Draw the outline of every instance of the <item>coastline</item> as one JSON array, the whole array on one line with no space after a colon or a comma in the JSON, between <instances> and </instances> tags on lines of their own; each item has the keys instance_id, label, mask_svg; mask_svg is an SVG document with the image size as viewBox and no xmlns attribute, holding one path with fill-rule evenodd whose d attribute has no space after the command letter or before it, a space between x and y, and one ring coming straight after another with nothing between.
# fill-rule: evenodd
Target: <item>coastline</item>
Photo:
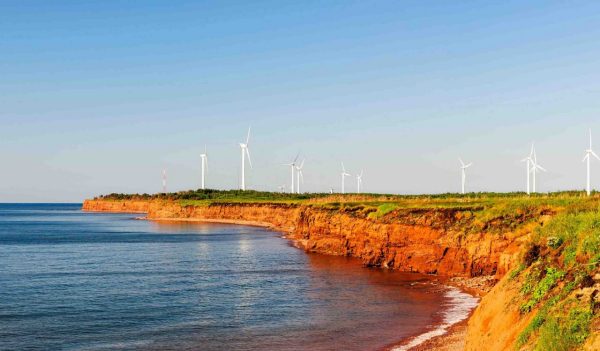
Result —
<instances>
[{"instance_id":1,"label":"coastline","mask_svg":"<svg viewBox=\"0 0 600 351\"><path fill-rule=\"evenodd\" d=\"M250 226L261 227L272 229L278 229L271 224L266 222L254 221L243 220L223 219L210 219L188 218L156 218L140 217L135 218L141 220L145 220L161 222L186 222L209 223L214 223L229 224Z\"/></svg>"},{"instance_id":2,"label":"coastline","mask_svg":"<svg viewBox=\"0 0 600 351\"><path fill-rule=\"evenodd\" d=\"M467 330L467 323L479 303L479 298L454 285L449 285L442 283L446 291L446 296L449 300L442 308L440 312L442 316L441 320L434 324L426 331L418 335L403 340L385 349L385 351L410 351L433 350L459 351L465 349Z\"/></svg>"},{"instance_id":3,"label":"coastline","mask_svg":"<svg viewBox=\"0 0 600 351\"><path fill-rule=\"evenodd\" d=\"M410 351L461 351L465 349L466 344L467 330L468 318L460 322L459 322L448 328L446 333L442 335L434 337L410 349Z\"/></svg>"},{"instance_id":4,"label":"coastline","mask_svg":"<svg viewBox=\"0 0 600 351\"><path fill-rule=\"evenodd\" d=\"M412 217L410 212L391 222L358 218L342 211L308 206L292 206L273 204L222 204L207 206L185 206L169 201L119 201L85 200L83 211L146 214L135 219L161 222L218 223L261 227L278 232L294 246L307 252L329 255L358 257L365 267L378 267L401 271L433 275L440 289L455 289L470 298L482 298L510 266L511 258L516 255L516 250L509 250L505 256L506 248L514 243L513 238L504 238L504 242L493 241L491 235L470 236L468 241L464 241L459 231L453 231L436 226L435 222L423 222L422 216L448 215L448 212L421 212ZM399 337L398 341L387 345L383 350L405 350L436 349L433 345L440 345L447 349L448 345L454 345L452 350L462 350L468 346L467 321L474 312L475 304L463 311L460 318L446 319L443 315L454 307L445 303L440 306L430 326L424 328L418 334L407 337ZM500 249L491 255L489 247Z\"/></svg>"},{"instance_id":5,"label":"coastline","mask_svg":"<svg viewBox=\"0 0 600 351\"><path fill-rule=\"evenodd\" d=\"M440 277L444 280L440 283L445 287L459 293L462 298L469 296L478 301L469 300L466 305L458 306L461 310L461 315L450 321L444 318L432 326L431 330L425 332L412 337L402 339L390 346L383 349L385 351L425 351L429 350L440 351L461 351L465 349L467 333L467 323L483 295L493 286L488 283L494 277L486 276L487 277L467 278L454 277L449 279ZM283 228L276 227L269 223L257 221L222 219L176 218L159 218L138 217L134 219L162 222L184 222L229 224L262 227L281 232L283 238L289 239L294 247L302 249L297 240L289 237L290 233ZM444 306L439 313L446 314L457 306Z\"/></svg>"}]
</instances>

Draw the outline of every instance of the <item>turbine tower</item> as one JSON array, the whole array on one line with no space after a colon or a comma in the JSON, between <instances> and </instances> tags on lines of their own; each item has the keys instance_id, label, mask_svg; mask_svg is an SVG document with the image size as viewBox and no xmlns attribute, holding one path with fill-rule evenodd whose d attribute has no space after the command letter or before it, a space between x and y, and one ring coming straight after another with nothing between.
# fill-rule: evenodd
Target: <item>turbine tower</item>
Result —
<instances>
[{"instance_id":1,"label":"turbine tower","mask_svg":"<svg viewBox=\"0 0 600 351\"><path fill-rule=\"evenodd\" d=\"M461 164L461 193L464 194L465 194L465 189L466 173L465 169L469 167L473 164L471 163L465 164L461 158L459 158L459 160Z\"/></svg>"},{"instance_id":2,"label":"turbine tower","mask_svg":"<svg viewBox=\"0 0 600 351\"><path fill-rule=\"evenodd\" d=\"M303 175L302 170L304 163L305 160L303 159L299 166L295 166L296 170L297 181L296 188L297 186L296 193L299 194L300 194L300 181L304 182L303 181Z\"/></svg>"},{"instance_id":3,"label":"turbine tower","mask_svg":"<svg viewBox=\"0 0 600 351\"><path fill-rule=\"evenodd\" d=\"M163 169L162 174L162 192L165 193L166 193L167 187L167 173L166 169Z\"/></svg>"},{"instance_id":4,"label":"turbine tower","mask_svg":"<svg viewBox=\"0 0 600 351\"><path fill-rule=\"evenodd\" d=\"M541 171L546 172L546 169L545 169L537 163L537 159L536 155L535 148L533 148L533 156L531 162L532 181L532 189L535 194L536 190L536 175L538 171Z\"/></svg>"},{"instance_id":5,"label":"turbine tower","mask_svg":"<svg viewBox=\"0 0 600 351\"><path fill-rule=\"evenodd\" d=\"M345 177L350 176L350 174L346 172L343 162L340 164L342 165L341 180L341 193L344 194L345 192Z\"/></svg>"},{"instance_id":6,"label":"turbine tower","mask_svg":"<svg viewBox=\"0 0 600 351\"><path fill-rule=\"evenodd\" d=\"M534 144L532 143L530 154L525 158L520 161L522 162L526 162L526 174L527 184L526 189L527 195L530 195L530 180L531 168L533 161L534 148Z\"/></svg>"},{"instance_id":7,"label":"turbine tower","mask_svg":"<svg viewBox=\"0 0 600 351\"><path fill-rule=\"evenodd\" d=\"M357 180L357 193L361 193L362 182L363 170L361 170L360 174L359 174L356 176Z\"/></svg>"},{"instance_id":8,"label":"turbine tower","mask_svg":"<svg viewBox=\"0 0 600 351\"><path fill-rule=\"evenodd\" d=\"M208 165L208 158L206 148L206 144L204 153L200 155L201 159L201 170L202 174L201 181L201 189L205 190L205 183L206 173Z\"/></svg>"},{"instance_id":9,"label":"turbine tower","mask_svg":"<svg viewBox=\"0 0 600 351\"><path fill-rule=\"evenodd\" d=\"M291 182L290 193L294 193L295 191L295 176L294 174L296 166L296 163L299 156L299 154L297 154L297 155L292 162L287 164L282 164L285 166L290 166L291 168Z\"/></svg>"},{"instance_id":10,"label":"turbine tower","mask_svg":"<svg viewBox=\"0 0 600 351\"><path fill-rule=\"evenodd\" d=\"M250 164L250 168L252 168L251 160L249 150L250 126L247 134L247 138L245 143L239 143L241 150L241 190L246 190L245 181L245 161L247 155L249 166Z\"/></svg>"},{"instance_id":11,"label":"turbine tower","mask_svg":"<svg viewBox=\"0 0 600 351\"><path fill-rule=\"evenodd\" d=\"M583 162L587 162L587 177L586 188L586 192L588 196L591 194L591 190L590 169L590 164L591 156L595 157L596 159L600 160L600 159L596 153L592 150L592 141L591 128L589 131L589 148L585 151L585 155L583 159Z\"/></svg>"}]
</instances>

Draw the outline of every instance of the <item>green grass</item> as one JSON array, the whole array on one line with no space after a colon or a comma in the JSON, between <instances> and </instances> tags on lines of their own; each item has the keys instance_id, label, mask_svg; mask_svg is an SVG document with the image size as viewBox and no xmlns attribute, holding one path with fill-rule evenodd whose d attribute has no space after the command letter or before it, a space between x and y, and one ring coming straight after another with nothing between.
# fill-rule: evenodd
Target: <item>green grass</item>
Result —
<instances>
[{"instance_id":1,"label":"green grass","mask_svg":"<svg viewBox=\"0 0 600 351\"><path fill-rule=\"evenodd\" d=\"M545 276L540 280L537 283L534 288L528 288L527 292L531 291L532 293L529 299L522 305L521 304L520 310L522 313L526 313L532 310L546 295L557 283L561 279L565 276L565 272L559 270L551 267L546 269Z\"/></svg>"},{"instance_id":2,"label":"green grass","mask_svg":"<svg viewBox=\"0 0 600 351\"><path fill-rule=\"evenodd\" d=\"M555 254L562 254L564 265L569 266L576 264L577 258L583 259L586 261L600 254L600 211L595 210L586 212L567 212L557 216L545 226L538 228L535 233L534 239L538 244L546 246L555 251ZM561 245L552 245L553 241Z\"/></svg>"},{"instance_id":3,"label":"green grass","mask_svg":"<svg viewBox=\"0 0 600 351\"><path fill-rule=\"evenodd\" d=\"M520 334L515 345L518 349L530 341L534 350L550 350L563 351L576 349L589 337L591 320L599 317L594 314L594 308L586 300L573 298L572 291L589 285L592 276L598 272L598 261L600 257L600 214L596 198L563 203L564 208L545 225L536 227L530 246L539 248L539 253L531 266L527 270L527 275L518 283L525 300L520 306L521 313L528 313L541 305L532 321Z\"/></svg>"},{"instance_id":4,"label":"green grass","mask_svg":"<svg viewBox=\"0 0 600 351\"><path fill-rule=\"evenodd\" d=\"M536 351L563 351L572 350L583 343L590 334L590 325L593 315L592 311L588 308L575 307L570 309L568 313L551 316L540 327L539 338L535 348Z\"/></svg>"},{"instance_id":5,"label":"green grass","mask_svg":"<svg viewBox=\"0 0 600 351\"><path fill-rule=\"evenodd\" d=\"M517 278L521 273L521 272L527 268L525 264L521 263L517 268L512 270L509 275L509 280L513 280Z\"/></svg>"},{"instance_id":6,"label":"green grass","mask_svg":"<svg viewBox=\"0 0 600 351\"><path fill-rule=\"evenodd\" d=\"M398 205L394 203L384 203L386 204L379 205L376 210L376 211L369 213L368 217L372 219L378 219L398 208Z\"/></svg>"}]
</instances>

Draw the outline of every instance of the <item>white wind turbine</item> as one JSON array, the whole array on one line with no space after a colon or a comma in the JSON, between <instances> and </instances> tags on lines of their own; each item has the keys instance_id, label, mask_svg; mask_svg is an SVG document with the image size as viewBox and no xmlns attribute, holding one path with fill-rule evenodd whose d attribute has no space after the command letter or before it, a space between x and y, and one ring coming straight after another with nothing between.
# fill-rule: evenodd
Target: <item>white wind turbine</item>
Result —
<instances>
[{"instance_id":1,"label":"white wind turbine","mask_svg":"<svg viewBox=\"0 0 600 351\"><path fill-rule=\"evenodd\" d=\"M341 180L341 193L344 194L345 192L345 177L350 176L350 174L346 172L343 162L340 164L342 165Z\"/></svg>"},{"instance_id":2,"label":"white wind turbine","mask_svg":"<svg viewBox=\"0 0 600 351\"><path fill-rule=\"evenodd\" d=\"M357 180L357 193L361 193L362 182L363 170L361 170L360 174L359 174L356 176Z\"/></svg>"},{"instance_id":3,"label":"white wind turbine","mask_svg":"<svg viewBox=\"0 0 600 351\"><path fill-rule=\"evenodd\" d=\"M461 164L461 193L465 195L465 191L466 173L465 169L469 167L473 164L471 163L465 164L461 158L459 158L459 160Z\"/></svg>"},{"instance_id":4,"label":"white wind turbine","mask_svg":"<svg viewBox=\"0 0 600 351\"><path fill-rule=\"evenodd\" d=\"M239 143L241 150L241 190L246 190L245 181L245 159L247 155L249 166L250 164L250 168L252 168L251 160L249 150L250 126L247 134L247 138L245 143Z\"/></svg>"},{"instance_id":5,"label":"white wind turbine","mask_svg":"<svg viewBox=\"0 0 600 351\"><path fill-rule=\"evenodd\" d=\"M205 152L200 155L201 159L201 173L202 171L201 180L201 189L205 190L205 185L206 173L208 166L208 159L206 145L205 146Z\"/></svg>"},{"instance_id":6,"label":"white wind turbine","mask_svg":"<svg viewBox=\"0 0 600 351\"><path fill-rule=\"evenodd\" d=\"M279 191L283 193L284 191L285 193L286 185L281 185L279 186L278 187Z\"/></svg>"},{"instance_id":7,"label":"white wind turbine","mask_svg":"<svg viewBox=\"0 0 600 351\"><path fill-rule=\"evenodd\" d=\"M526 173L527 185L526 187L527 195L530 195L530 175L532 171L531 166L532 168L533 160L534 148L534 144L532 143L530 154L525 158L520 161L522 162L526 162Z\"/></svg>"},{"instance_id":8,"label":"white wind turbine","mask_svg":"<svg viewBox=\"0 0 600 351\"><path fill-rule=\"evenodd\" d=\"M585 151L585 155L583 159L584 162L588 161L587 162L587 175L586 192L588 196L591 194L591 189L590 168L590 162L591 156L595 157L596 159L600 160L600 159L596 153L592 150L592 141L591 128L589 131L589 148Z\"/></svg>"},{"instance_id":9,"label":"white wind turbine","mask_svg":"<svg viewBox=\"0 0 600 351\"><path fill-rule=\"evenodd\" d=\"M163 169L162 174L162 192L165 193L166 193L167 187L167 173L166 169Z\"/></svg>"},{"instance_id":10,"label":"white wind turbine","mask_svg":"<svg viewBox=\"0 0 600 351\"><path fill-rule=\"evenodd\" d=\"M298 154L291 163L283 164L285 166L290 166L291 168L291 182L290 193L294 193L295 191L295 176L294 174L296 166L296 163L299 156L299 154Z\"/></svg>"},{"instance_id":11,"label":"white wind turbine","mask_svg":"<svg viewBox=\"0 0 600 351\"><path fill-rule=\"evenodd\" d=\"M537 160L535 148L533 148L533 156L531 162L532 181L532 190L535 194L536 190L536 174L539 170L540 171L546 172L546 169L545 169L537 163Z\"/></svg>"},{"instance_id":12,"label":"white wind turbine","mask_svg":"<svg viewBox=\"0 0 600 351\"><path fill-rule=\"evenodd\" d=\"M296 186L297 187L296 192L298 194L300 194L300 184L301 180L303 183L303 174L302 170L304 163L304 159L303 159L299 166L295 166L297 179Z\"/></svg>"}]
</instances>

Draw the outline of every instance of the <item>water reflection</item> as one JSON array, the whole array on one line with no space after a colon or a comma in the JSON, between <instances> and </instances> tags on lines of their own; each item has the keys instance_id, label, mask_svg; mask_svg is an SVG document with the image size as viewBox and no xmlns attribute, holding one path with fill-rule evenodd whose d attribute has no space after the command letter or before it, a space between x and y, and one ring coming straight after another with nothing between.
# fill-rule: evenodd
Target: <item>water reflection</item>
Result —
<instances>
[{"instance_id":1,"label":"water reflection","mask_svg":"<svg viewBox=\"0 0 600 351\"><path fill-rule=\"evenodd\" d=\"M379 349L406 336L417 334L434 321L442 295L425 277L364 268L357 260L306 253L293 247L276 233L261 228L209 223L174 222L154 222L134 220L132 215L100 214L83 214L75 207L57 206L62 210L41 212L32 205L15 205L18 209L0 207L0 252L3 268L0 272L0 280L11 289L0 289L0 310L5 318L0 318L0 349L45 349L96 350L101 348L136 350L364 350Z\"/></svg>"}]
</instances>

